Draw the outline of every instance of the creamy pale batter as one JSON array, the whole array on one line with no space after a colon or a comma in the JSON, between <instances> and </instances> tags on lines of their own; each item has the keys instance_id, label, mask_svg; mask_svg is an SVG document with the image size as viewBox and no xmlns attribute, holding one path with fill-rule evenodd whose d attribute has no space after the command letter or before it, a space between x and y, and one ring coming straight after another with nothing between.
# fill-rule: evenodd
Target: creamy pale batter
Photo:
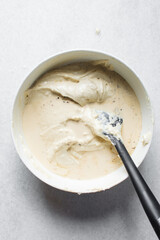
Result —
<instances>
[{"instance_id":1,"label":"creamy pale batter","mask_svg":"<svg viewBox=\"0 0 160 240\"><path fill-rule=\"evenodd\" d=\"M91 117L95 109L113 113L123 118L122 136L124 143L130 154L132 154L139 140L141 129L141 112L138 100L134 92L125 80L118 74L110 69L107 61L96 61L92 62L71 64L51 71L40 77L30 89L26 91L25 96L26 100L23 115L23 130L27 145L34 156L48 169L59 175L76 179L87 179L94 178L106 175L120 167L122 163L113 145L108 141L106 141L97 135L95 130L92 125Z\"/></svg>"}]
</instances>

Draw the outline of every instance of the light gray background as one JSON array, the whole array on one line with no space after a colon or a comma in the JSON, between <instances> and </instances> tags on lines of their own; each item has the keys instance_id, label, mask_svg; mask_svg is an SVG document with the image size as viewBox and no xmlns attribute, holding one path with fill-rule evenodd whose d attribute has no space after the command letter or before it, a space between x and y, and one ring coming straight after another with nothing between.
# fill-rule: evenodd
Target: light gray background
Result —
<instances>
[{"instance_id":1,"label":"light gray background","mask_svg":"<svg viewBox=\"0 0 160 240\"><path fill-rule=\"evenodd\" d=\"M18 157L12 142L10 130L11 108L15 94L19 85L35 66L44 60L60 51L83 48L102 50L112 54L126 62L140 77L148 90L153 104L155 115L155 122L154 135L150 150L140 169L156 196L160 199L160 97L159 93L160 87L160 0L153 0L63 0L0 0L0 7L0 240L58 240L65 239L69 240L90 239L95 240L108 239L123 240L127 239L132 240L152 240L157 239L144 213L130 181L127 180L118 186L105 192L80 196L60 191L52 188L43 183L31 174ZM95 33L96 27L101 30L100 36Z\"/></svg>"}]
</instances>

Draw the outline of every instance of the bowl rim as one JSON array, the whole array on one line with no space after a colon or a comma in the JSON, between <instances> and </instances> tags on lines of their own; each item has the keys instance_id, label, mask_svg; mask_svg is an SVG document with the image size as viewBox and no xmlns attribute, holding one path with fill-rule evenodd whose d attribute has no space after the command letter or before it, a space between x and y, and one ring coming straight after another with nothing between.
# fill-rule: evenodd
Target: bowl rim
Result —
<instances>
[{"instance_id":1,"label":"bowl rim","mask_svg":"<svg viewBox=\"0 0 160 240\"><path fill-rule=\"evenodd\" d=\"M59 178L61 178L69 183L69 187L65 184L56 184L52 182L54 181L50 181L50 176L48 179L48 176L43 176L43 173L40 173L39 169L32 166L22 157L17 146L16 142L16 138L14 134L14 130L13 121L14 111L16 102L19 92L23 85L35 70L39 68L46 63L59 56L65 55L73 53L85 53L100 54L115 60L126 67L139 81L141 85L144 90L149 102L151 116L153 120L153 109L150 97L143 83L133 69L132 67L132 69L125 63L117 57L116 56L100 50L84 49L72 49L74 50L62 51L57 53L44 60L34 67L32 70L19 85L15 94L12 106L11 119L11 133L14 145L17 152L21 160L30 171L39 179L49 185L53 187L64 191L81 194L82 193L90 193L97 192L109 189L119 184L125 180L126 178L127 180L128 175L124 167L125 166L119 167L122 168L124 173L122 178L122 175L121 178L115 180L115 182L110 185L104 184L103 183L103 187L95 187L89 185L90 182L93 182L98 180L101 179L107 180L107 176L111 175L110 174L103 176L99 178L83 180L69 179L65 177L56 175L56 174L50 172L46 169L49 174L53 175L55 180ZM140 162L138 162L137 167L139 167L144 160L152 142L154 120L152 123L152 127L151 138L148 144L147 145L146 150ZM84 186L82 186L83 182L88 184L88 187ZM112 175L117 172L117 170L111 173ZM75 182L74 186L72 183ZM103 180L101 181L104 182Z\"/></svg>"}]
</instances>

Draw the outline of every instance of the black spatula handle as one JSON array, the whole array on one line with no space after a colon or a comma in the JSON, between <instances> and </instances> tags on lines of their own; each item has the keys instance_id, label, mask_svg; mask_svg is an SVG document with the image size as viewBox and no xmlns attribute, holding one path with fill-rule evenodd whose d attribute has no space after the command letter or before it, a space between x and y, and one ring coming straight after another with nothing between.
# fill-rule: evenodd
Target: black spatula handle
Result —
<instances>
[{"instance_id":1,"label":"black spatula handle","mask_svg":"<svg viewBox=\"0 0 160 240\"><path fill-rule=\"evenodd\" d=\"M116 140L115 142L115 146L119 155L121 158L123 162L130 177L138 195L144 209L156 233L159 239L160 239L160 206L158 202L148 186L140 173L138 169L135 165L128 152L123 144L120 140Z\"/></svg>"}]
</instances>

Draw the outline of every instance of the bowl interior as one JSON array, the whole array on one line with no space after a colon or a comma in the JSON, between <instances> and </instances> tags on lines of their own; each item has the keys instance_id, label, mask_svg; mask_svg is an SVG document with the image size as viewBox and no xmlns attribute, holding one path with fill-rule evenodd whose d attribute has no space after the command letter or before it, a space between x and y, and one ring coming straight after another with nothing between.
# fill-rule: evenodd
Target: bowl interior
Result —
<instances>
[{"instance_id":1,"label":"bowl interior","mask_svg":"<svg viewBox=\"0 0 160 240\"><path fill-rule=\"evenodd\" d=\"M29 88L33 83L36 79L49 70L58 66L74 62L104 59L108 59L110 64L113 66L114 70L118 73L127 81L134 91L138 98L140 103L142 115L142 129L140 139L138 144L132 156L133 159L136 165L139 166L143 160L149 148L150 144L143 146L142 141L142 136L149 131L152 133L153 131L153 120L151 104L147 93L143 85L135 73L119 60L107 54L99 52L91 51L86 51L83 50L79 51L73 51L62 53L51 58L42 63L32 71L22 84L19 89L15 100L13 108L12 125L12 134L16 149L20 157L29 170L40 179L50 185L59 189L72 192L81 193L94 192L107 189L112 187L121 182L128 176L124 166L121 166L120 168L106 176L94 179L88 180L75 180L62 177L55 174L49 171L36 159L32 155L25 142L22 129L22 113L24 105L24 94L25 90Z\"/></svg>"}]
</instances>

